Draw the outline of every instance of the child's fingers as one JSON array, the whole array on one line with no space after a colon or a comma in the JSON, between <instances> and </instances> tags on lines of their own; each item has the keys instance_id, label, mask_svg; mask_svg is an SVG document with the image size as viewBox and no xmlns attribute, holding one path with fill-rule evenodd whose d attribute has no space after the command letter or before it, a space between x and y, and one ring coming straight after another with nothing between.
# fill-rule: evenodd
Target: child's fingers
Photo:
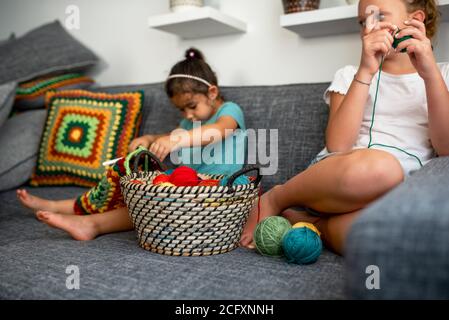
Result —
<instances>
[{"instance_id":1,"label":"child's fingers","mask_svg":"<svg viewBox=\"0 0 449 320\"><path fill-rule=\"evenodd\" d=\"M372 48L374 52L382 52L383 54L387 54L391 47L391 45L384 42L378 42L373 44Z\"/></svg>"},{"instance_id":2,"label":"child's fingers","mask_svg":"<svg viewBox=\"0 0 449 320\"><path fill-rule=\"evenodd\" d=\"M417 48L417 47L413 45L409 45L411 46L408 46L406 50L407 50L407 54L410 54L408 55L415 53L415 52Z\"/></svg>"},{"instance_id":3,"label":"child's fingers","mask_svg":"<svg viewBox=\"0 0 449 320\"><path fill-rule=\"evenodd\" d=\"M389 34L378 34L372 41L373 43L380 42L386 43L388 45L392 45L394 41L393 36L392 36Z\"/></svg>"},{"instance_id":4,"label":"child's fingers","mask_svg":"<svg viewBox=\"0 0 449 320\"><path fill-rule=\"evenodd\" d=\"M156 155L158 151L159 145L157 143L153 143L150 147L149 151Z\"/></svg>"},{"instance_id":5,"label":"child's fingers","mask_svg":"<svg viewBox=\"0 0 449 320\"><path fill-rule=\"evenodd\" d=\"M425 33L424 33L420 30L416 28L413 28L410 27L403 29L398 33L394 36L399 39L405 36L411 36L416 39L419 40L426 40L428 39Z\"/></svg>"},{"instance_id":6,"label":"child's fingers","mask_svg":"<svg viewBox=\"0 0 449 320\"><path fill-rule=\"evenodd\" d=\"M169 153L168 149L163 149L162 153L161 151L160 161L164 161L167 156Z\"/></svg>"},{"instance_id":7,"label":"child's fingers","mask_svg":"<svg viewBox=\"0 0 449 320\"><path fill-rule=\"evenodd\" d=\"M166 148L164 147L163 146L159 152L159 153L158 157L160 161L164 161L164 160L168 153Z\"/></svg>"},{"instance_id":8,"label":"child's fingers","mask_svg":"<svg viewBox=\"0 0 449 320\"><path fill-rule=\"evenodd\" d=\"M135 150L136 148L136 143L133 141L129 146L128 151L131 152Z\"/></svg>"},{"instance_id":9,"label":"child's fingers","mask_svg":"<svg viewBox=\"0 0 449 320\"><path fill-rule=\"evenodd\" d=\"M379 26L381 30L385 29L388 30L390 34L394 34L399 29L398 26L395 25L389 22L379 22Z\"/></svg>"},{"instance_id":10,"label":"child's fingers","mask_svg":"<svg viewBox=\"0 0 449 320\"><path fill-rule=\"evenodd\" d=\"M399 52L406 48L407 48L412 45L417 46L415 45L419 45L420 41L415 39L410 39L403 41L400 43L399 44L395 50L397 51L395 52Z\"/></svg>"},{"instance_id":11,"label":"child's fingers","mask_svg":"<svg viewBox=\"0 0 449 320\"><path fill-rule=\"evenodd\" d=\"M391 42L391 44L394 40L393 36L387 32L385 31L381 31L379 32L371 35L366 39L370 42L378 42L382 40L386 40Z\"/></svg>"},{"instance_id":12,"label":"child's fingers","mask_svg":"<svg viewBox=\"0 0 449 320\"><path fill-rule=\"evenodd\" d=\"M424 23L420 21L415 19L410 19L412 20L405 21L404 24L408 26L412 26L418 28L422 33L426 34L426 28Z\"/></svg>"},{"instance_id":13,"label":"child's fingers","mask_svg":"<svg viewBox=\"0 0 449 320\"><path fill-rule=\"evenodd\" d=\"M376 28L373 24L371 27L368 27L369 23L367 24L367 28L365 28L364 33L365 35L369 34L373 32L377 32L382 30L386 30L389 32L387 33L394 34L398 29L399 28L395 25L391 23L387 22L380 22L376 24Z\"/></svg>"},{"instance_id":14,"label":"child's fingers","mask_svg":"<svg viewBox=\"0 0 449 320\"><path fill-rule=\"evenodd\" d=\"M160 159L161 155L162 155L163 147L162 145L155 143L152 144L155 145L154 150L153 148L154 152L152 151L155 156Z\"/></svg>"}]
</instances>

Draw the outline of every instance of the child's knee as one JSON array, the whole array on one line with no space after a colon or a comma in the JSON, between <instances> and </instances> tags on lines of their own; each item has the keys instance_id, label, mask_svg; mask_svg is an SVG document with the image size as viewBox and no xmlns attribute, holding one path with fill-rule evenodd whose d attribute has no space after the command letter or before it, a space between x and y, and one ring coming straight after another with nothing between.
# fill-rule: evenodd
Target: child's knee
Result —
<instances>
[{"instance_id":1,"label":"child's knee","mask_svg":"<svg viewBox=\"0 0 449 320\"><path fill-rule=\"evenodd\" d=\"M377 150L363 150L363 151L352 153L345 158L343 162L340 183L340 187L348 193L356 197L359 196L364 197L370 195L375 196L379 196L384 193L393 188L403 181L404 175L402 167L397 159L392 155L386 152Z\"/></svg>"}]
</instances>

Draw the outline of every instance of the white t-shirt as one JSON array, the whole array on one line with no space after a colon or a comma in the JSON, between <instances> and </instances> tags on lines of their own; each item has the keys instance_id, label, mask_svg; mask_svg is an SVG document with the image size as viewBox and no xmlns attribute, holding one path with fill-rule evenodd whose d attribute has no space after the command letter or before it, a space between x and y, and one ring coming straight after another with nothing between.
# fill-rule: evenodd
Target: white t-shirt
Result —
<instances>
[{"instance_id":1,"label":"white t-shirt","mask_svg":"<svg viewBox=\"0 0 449 320\"><path fill-rule=\"evenodd\" d=\"M417 73L400 75L395 75L381 72L381 76L372 132L372 144L382 144L399 148L418 157L424 166L435 155L429 136L427 100L424 81ZM378 72L372 81L358 138L352 149L367 148L369 141L369 132L371 123L378 76ZM335 92L346 95L357 71L357 66L346 66L337 71L333 81L324 94L324 99L329 106L330 103L330 92ZM417 159L405 153L392 148L379 146L372 146L372 148L384 150L394 155L400 162L406 175L408 175L421 167ZM449 91L449 63L440 63L438 64ZM325 148L317 157L325 155L329 152Z\"/></svg>"}]
</instances>

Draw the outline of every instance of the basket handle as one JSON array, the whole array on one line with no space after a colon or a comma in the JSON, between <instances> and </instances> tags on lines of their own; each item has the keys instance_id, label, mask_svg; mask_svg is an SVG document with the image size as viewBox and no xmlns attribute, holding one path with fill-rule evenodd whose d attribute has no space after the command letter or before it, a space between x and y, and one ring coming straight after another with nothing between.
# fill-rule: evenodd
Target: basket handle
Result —
<instances>
[{"instance_id":1,"label":"basket handle","mask_svg":"<svg viewBox=\"0 0 449 320\"><path fill-rule=\"evenodd\" d=\"M257 171L257 176L254 182L255 185L258 186L263 176L260 173L260 166L256 165L252 165L242 169L236 172L232 175L230 177L227 182L226 186L228 187L228 192L233 192L233 183L235 180L237 178L243 174L244 174L251 171Z\"/></svg>"},{"instance_id":2,"label":"basket handle","mask_svg":"<svg viewBox=\"0 0 449 320\"><path fill-rule=\"evenodd\" d=\"M144 155L146 161L145 162L145 170L149 170L149 169L153 171L158 170L165 171L166 167L156 156L147 149L140 145L136 150L130 153L126 158L125 163L126 173L127 175L132 172L137 173L139 169L138 168L139 163ZM134 165L132 171L129 165L132 159L134 157ZM151 168L148 168L148 164L151 164Z\"/></svg>"}]
</instances>

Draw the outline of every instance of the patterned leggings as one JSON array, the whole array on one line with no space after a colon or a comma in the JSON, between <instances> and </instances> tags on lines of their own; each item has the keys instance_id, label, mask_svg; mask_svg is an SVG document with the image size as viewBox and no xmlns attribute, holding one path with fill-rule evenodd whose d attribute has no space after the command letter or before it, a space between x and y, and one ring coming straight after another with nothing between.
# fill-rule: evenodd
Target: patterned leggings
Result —
<instances>
[{"instance_id":1,"label":"patterned leggings","mask_svg":"<svg viewBox=\"0 0 449 320\"><path fill-rule=\"evenodd\" d=\"M79 196L76 200L74 206L74 213L80 215L85 215L101 213L126 206L124 202L119 183L119 179L127 173L124 166L125 159L123 158L107 169L106 173L98 184L85 193Z\"/></svg>"}]
</instances>

